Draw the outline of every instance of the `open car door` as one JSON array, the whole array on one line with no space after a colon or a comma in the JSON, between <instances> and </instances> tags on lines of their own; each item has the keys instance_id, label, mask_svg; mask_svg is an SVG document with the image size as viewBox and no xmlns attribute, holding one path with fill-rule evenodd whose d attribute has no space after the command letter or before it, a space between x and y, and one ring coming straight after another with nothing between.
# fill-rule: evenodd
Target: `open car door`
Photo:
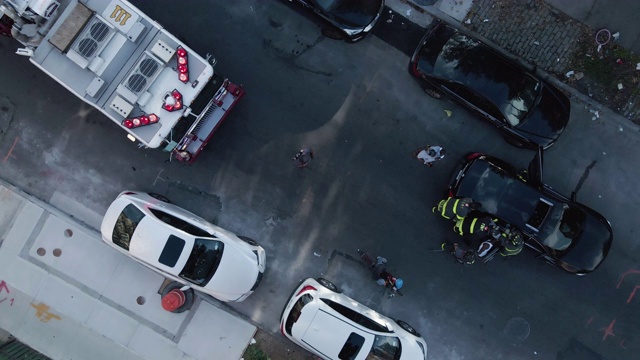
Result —
<instances>
[{"instance_id":1,"label":"open car door","mask_svg":"<svg viewBox=\"0 0 640 360\"><path fill-rule=\"evenodd\" d=\"M533 159L530 163L528 167L528 176L527 181L531 184L537 186L543 186L543 171L542 173L543 165L543 152L542 147L539 147Z\"/></svg>"}]
</instances>

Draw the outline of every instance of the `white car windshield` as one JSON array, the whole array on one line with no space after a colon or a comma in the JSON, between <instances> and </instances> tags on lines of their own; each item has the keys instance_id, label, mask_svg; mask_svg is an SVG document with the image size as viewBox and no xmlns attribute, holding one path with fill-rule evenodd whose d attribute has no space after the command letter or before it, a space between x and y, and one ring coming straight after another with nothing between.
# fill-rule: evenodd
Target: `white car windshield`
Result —
<instances>
[{"instance_id":1,"label":"white car windshield","mask_svg":"<svg viewBox=\"0 0 640 360\"><path fill-rule=\"evenodd\" d=\"M200 286L206 286L215 273L221 260L223 253L224 243L213 239L208 239L196 238L194 246L185 266L179 275L182 278Z\"/></svg>"},{"instance_id":2,"label":"white car windshield","mask_svg":"<svg viewBox=\"0 0 640 360\"><path fill-rule=\"evenodd\" d=\"M380 336L376 335L372 348L370 352L366 358L366 360L396 360L400 358L401 349L399 340L397 337L385 336Z\"/></svg>"}]
</instances>

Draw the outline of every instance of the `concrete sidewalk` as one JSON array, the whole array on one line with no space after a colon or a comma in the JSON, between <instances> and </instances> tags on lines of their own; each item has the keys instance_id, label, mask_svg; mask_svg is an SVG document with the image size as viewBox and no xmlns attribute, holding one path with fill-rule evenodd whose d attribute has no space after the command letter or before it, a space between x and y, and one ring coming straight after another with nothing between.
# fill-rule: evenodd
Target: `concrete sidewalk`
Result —
<instances>
[{"instance_id":1,"label":"concrete sidewalk","mask_svg":"<svg viewBox=\"0 0 640 360\"><path fill-rule=\"evenodd\" d=\"M86 227L69 216L5 183L0 182L0 327L39 352L54 359L240 359L256 330L254 326L216 306L216 301L207 302L198 297L191 310L179 314L162 310L158 291L164 280L162 276L123 256L103 243L98 232Z\"/></svg>"}]
</instances>

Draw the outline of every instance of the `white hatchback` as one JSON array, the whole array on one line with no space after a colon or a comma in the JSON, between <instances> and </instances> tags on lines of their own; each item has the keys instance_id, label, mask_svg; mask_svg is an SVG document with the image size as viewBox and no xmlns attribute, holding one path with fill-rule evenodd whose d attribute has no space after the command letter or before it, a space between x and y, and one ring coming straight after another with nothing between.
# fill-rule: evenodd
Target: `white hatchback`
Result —
<instances>
[{"instance_id":1,"label":"white hatchback","mask_svg":"<svg viewBox=\"0 0 640 360\"><path fill-rule=\"evenodd\" d=\"M177 281L223 301L244 301L256 288L264 275L266 259L265 251L252 239L234 234L210 223L194 214L172 204L162 195L130 191L125 191L118 195L105 214L101 227L102 238L106 243L151 269L172 280Z\"/></svg>"},{"instance_id":2,"label":"white hatchback","mask_svg":"<svg viewBox=\"0 0 640 360\"><path fill-rule=\"evenodd\" d=\"M421 359L426 360L427 350L426 342L414 328L400 320L393 320L370 309L341 293L334 284L325 279L316 279L308 278L297 288L283 311L280 325L282 334L297 344L324 359L333 360L341 359L358 360L386 360Z\"/></svg>"}]
</instances>

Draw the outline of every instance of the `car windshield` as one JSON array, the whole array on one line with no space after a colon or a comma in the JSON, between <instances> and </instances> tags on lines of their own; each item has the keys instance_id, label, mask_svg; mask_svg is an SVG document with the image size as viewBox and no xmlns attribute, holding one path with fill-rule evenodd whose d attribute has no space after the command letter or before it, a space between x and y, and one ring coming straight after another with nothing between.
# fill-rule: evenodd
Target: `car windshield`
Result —
<instances>
[{"instance_id":1,"label":"car windshield","mask_svg":"<svg viewBox=\"0 0 640 360\"><path fill-rule=\"evenodd\" d=\"M386 336L375 336L374 342L371 350L369 354L367 355L366 360L396 360L400 358L401 352L400 340L396 337Z\"/></svg>"},{"instance_id":2,"label":"car windshield","mask_svg":"<svg viewBox=\"0 0 640 360\"><path fill-rule=\"evenodd\" d=\"M136 228L140 222L146 215L133 204L128 204L123 210L116 221L116 222L112 236L112 240L115 244L128 251L129 249L131 239Z\"/></svg>"},{"instance_id":3,"label":"car windshield","mask_svg":"<svg viewBox=\"0 0 640 360\"><path fill-rule=\"evenodd\" d=\"M446 26L438 26L424 43L420 52L419 66L421 70L443 79L456 82L485 97L499 108L509 125L516 126L525 120L529 112L533 107L541 91L540 82L481 42L460 33Z\"/></svg>"},{"instance_id":4,"label":"car windshield","mask_svg":"<svg viewBox=\"0 0 640 360\"><path fill-rule=\"evenodd\" d=\"M562 251L567 249L571 245L573 241L579 237L583 229L586 216L582 211L572 208L565 204L563 208L564 210L561 214L561 221L548 222L551 224L555 224L555 226L550 230L549 235L544 238L543 244L557 251Z\"/></svg>"},{"instance_id":5,"label":"car windshield","mask_svg":"<svg viewBox=\"0 0 640 360\"><path fill-rule=\"evenodd\" d=\"M179 275L180 277L200 286L206 286L215 273L221 260L223 253L224 243L213 239L208 239L196 238L192 251L187 261L185 266Z\"/></svg>"},{"instance_id":6,"label":"car windshield","mask_svg":"<svg viewBox=\"0 0 640 360\"><path fill-rule=\"evenodd\" d=\"M329 11L337 5L340 1L338 0L313 0L319 7L326 11Z\"/></svg>"}]
</instances>

